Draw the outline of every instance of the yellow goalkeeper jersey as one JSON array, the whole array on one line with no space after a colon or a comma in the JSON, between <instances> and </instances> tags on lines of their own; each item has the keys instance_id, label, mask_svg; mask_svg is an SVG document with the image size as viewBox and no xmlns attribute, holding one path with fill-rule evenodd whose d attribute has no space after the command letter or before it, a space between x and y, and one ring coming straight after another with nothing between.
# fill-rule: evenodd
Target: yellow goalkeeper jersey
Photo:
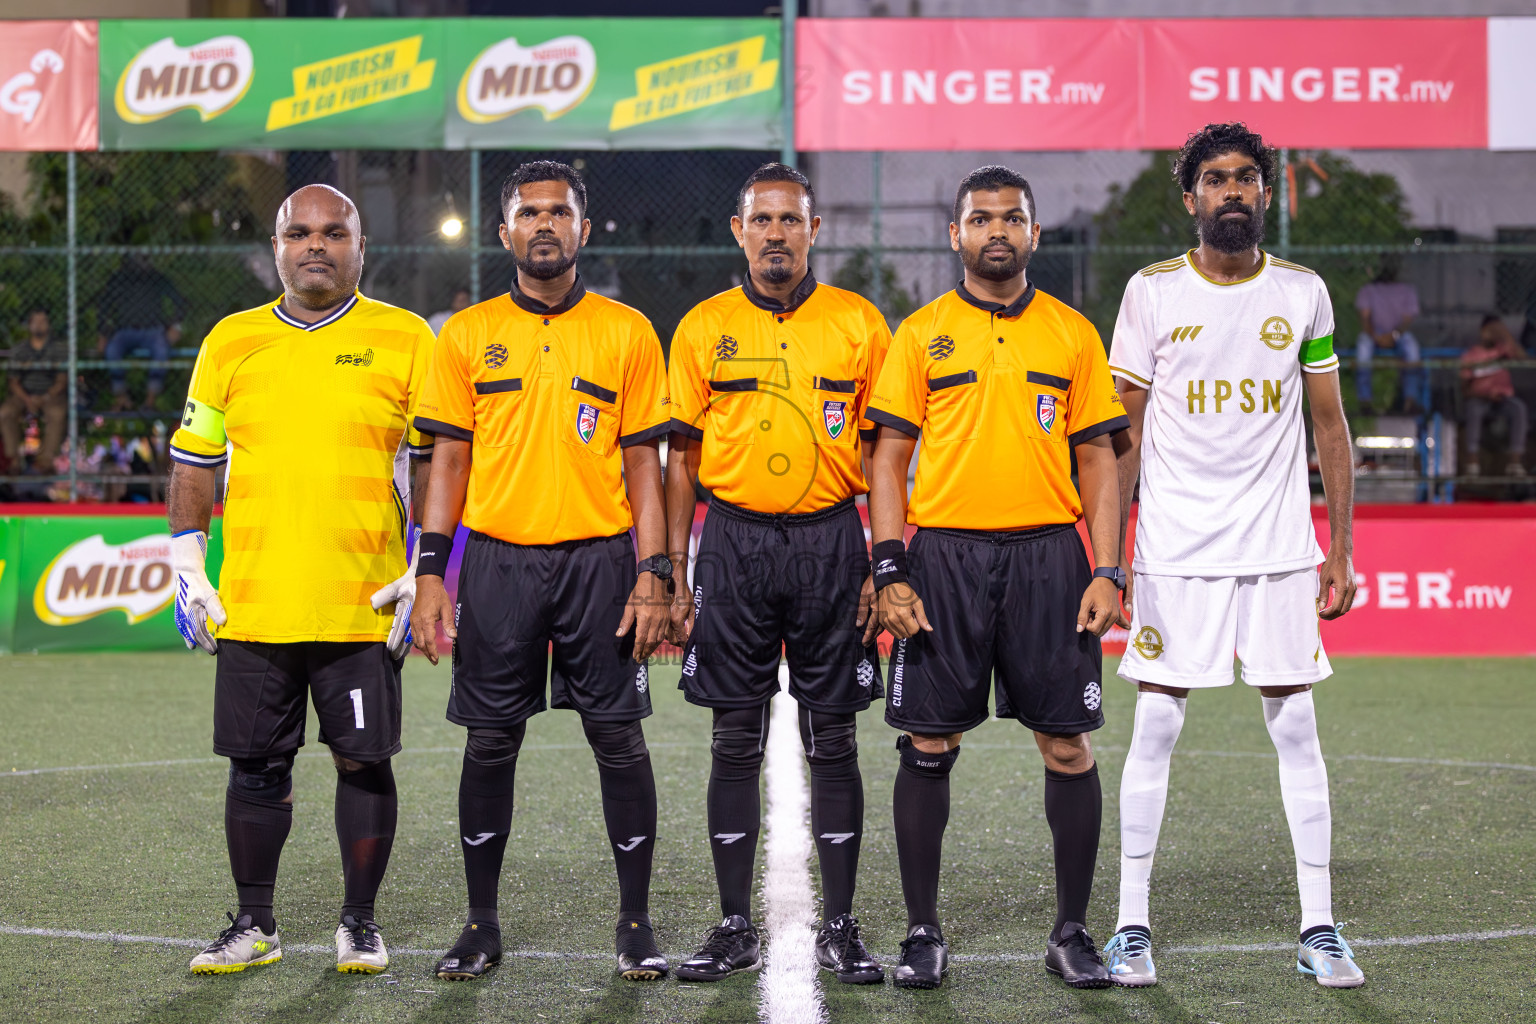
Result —
<instances>
[{"instance_id":1,"label":"yellow goalkeeper jersey","mask_svg":"<svg viewBox=\"0 0 1536 1024\"><path fill-rule=\"evenodd\" d=\"M229 460L223 519L223 565L209 570L230 619L217 633L221 638L268 642L385 640L392 622L392 606L376 613L370 606L371 593L404 573L410 488L409 458L430 456L432 439L411 426L435 339L428 325L415 314L358 294L336 313L310 325L286 315L280 301L226 317L206 337L196 361L182 423L172 439L170 457L185 464L214 468Z\"/></svg>"}]
</instances>

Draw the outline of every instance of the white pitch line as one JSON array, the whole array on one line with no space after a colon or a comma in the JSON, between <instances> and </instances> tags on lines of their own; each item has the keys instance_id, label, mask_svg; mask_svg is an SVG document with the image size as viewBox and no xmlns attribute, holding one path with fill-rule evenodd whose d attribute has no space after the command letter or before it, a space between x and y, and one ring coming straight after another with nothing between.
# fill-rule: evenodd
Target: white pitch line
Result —
<instances>
[{"instance_id":1,"label":"white pitch line","mask_svg":"<svg viewBox=\"0 0 1536 1024\"><path fill-rule=\"evenodd\" d=\"M0 935L41 937L96 942L143 944L165 947L199 949L206 945L207 940L60 929L0 925ZM1536 926L1488 931L1351 939L1350 946L1358 948L1387 947L1409 947L1442 944L1461 944L1536 936ZM1282 952L1295 950L1294 942L1171 946L1160 950L1160 954L1213 955L1258 952ZM1045 954L959 954L950 955L951 961L963 963L1011 963L1041 961ZM508 950L504 957L543 960L609 960L608 954ZM334 946L314 944L289 944L284 951L305 954L333 954ZM442 951L410 948L394 948L391 953L402 956L437 956Z\"/></svg>"},{"instance_id":2,"label":"white pitch line","mask_svg":"<svg viewBox=\"0 0 1536 1024\"><path fill-rule=\"evenodd\" d=\"M1394 947L1405 947L1442 944L1460 944L1523 937L1536 936L1536 926L1500 930L1408 936L1392 936L1377 938L1352 938L1348 940L1351 948ZM1257 952L1276 952L1295 951L1297 943L1282 943L1225 944L1170 946L1157 949L1158 954L1211 955ZM1045 954L961 954L950 955L950 961L981 963L1041 961Z\"/></svg>"},{"instance_id":3,"label":"white pitch line","mask_svg":"<svg viewBox=\"0 0 1536 1024\"><path fill-rule=\"evenodd\" d=\"M29 936L99 942L125 943L201 949L208 944L208 939L192 939L107 932L92 932L63 929L23 927L0 925L0 935ZM609 960L610 956L601 954L506 950L503 957L549 960ZM335 955L336 949L334 945L292 943L283 945L284 953ZM390 947L390 955L409 956L442 956L442 950Z\"/></svg>"},{"instance_id":4,"label":"white pitch line","mask_svg":"<svg viewBox=\"0 0 1536 1024\"><path fill-rule=\"evenodd\" d=\"M766 1024L826 1024L827 1014L816 980L817 965L814 955L815 915L808 864L813 848L807 821L809 795L802 765L796 701L787 692L788 668L780 665L781 691L772 709L765 761L767 807L763 898L766 933L765 963L759 982L759 1020Z\"/></svg>"}]
</instances>

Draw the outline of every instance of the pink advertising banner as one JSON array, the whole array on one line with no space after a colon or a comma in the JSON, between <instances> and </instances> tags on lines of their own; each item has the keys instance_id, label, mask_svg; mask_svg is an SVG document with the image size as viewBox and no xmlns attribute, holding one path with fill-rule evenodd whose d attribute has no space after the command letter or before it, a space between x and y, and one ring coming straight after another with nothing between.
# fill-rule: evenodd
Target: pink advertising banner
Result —
<instances>
[{"instance_id":1,"label":"pink advertising banner","mask_svg":"<svg viewBox=\"0 0 1536 1024\"><path fill-rule=\"evenodd\" d=\"M797 147L807 150L1064 150L1172 148L1208 121L1245 120L1273 143L1290 147L1419 148L1485 148L1488 144L1488 19L1227 19L1175 20L1085 19L806 19L797 33Z\"/></svg>"},{"instance_id":2,"label":"pink advertising banner","mask_svg":"<svg viewBox=\"0 0 1536 1024\"><path fill-rule=\"evenodd\" d=\"M98 149L98 24L94 21L14 21L4 22L0 37L0 151L81 151Z\"/></svg>"}]
</instances>

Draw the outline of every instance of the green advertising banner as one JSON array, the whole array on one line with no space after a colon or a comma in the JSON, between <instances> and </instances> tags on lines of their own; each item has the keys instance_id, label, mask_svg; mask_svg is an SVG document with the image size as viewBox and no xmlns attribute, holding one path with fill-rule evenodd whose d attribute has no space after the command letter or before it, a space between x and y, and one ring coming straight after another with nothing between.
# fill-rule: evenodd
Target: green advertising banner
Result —
<instances>
[{"instance_id":1,"label":"green advertising banner","mask_svg":"<svg viewBox=\"0 0 1536 1024\"><path fill-rule=\"evenodd\" d=\"M549 148L778 148L781 136L780 24L775 19L541 19L105 20L100 23L100 143L105 150L416 148L544 149Z\"/></svg>"},{"instance_id":2,"label":"green advertising banner","mask_svg":"<svg viewBox=\"0 0 1536 1024\"><path fill-rule=\"evenodd\" d=\"M174 648L185 646L174 625L175 574L172 568L170 536L163 518L142 516L58 516L0 518L0 630L0 652ZM220 520L213 520L208 563L214 579L222 559Z\"/></svg>"}]
</instances>

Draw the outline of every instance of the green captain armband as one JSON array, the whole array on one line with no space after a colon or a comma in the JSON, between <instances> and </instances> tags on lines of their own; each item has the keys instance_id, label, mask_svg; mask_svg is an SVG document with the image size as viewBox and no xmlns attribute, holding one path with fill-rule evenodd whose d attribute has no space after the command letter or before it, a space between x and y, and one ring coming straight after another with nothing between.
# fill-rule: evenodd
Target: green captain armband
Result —
<instances>
[{"instance_id":1,"label":"green captain armband","mask_svg":"<svg viewBox=\"0 0 1536 1024\"><path fill-rule=\"evenodd\" d=\"M1333 346L1333 335L1332 334L1304 342L1299 346L1299 360L1304 365L1311 365L1324 362L1334 355Z\"/></svg>"},{"instance_id":2,"label":"green captain armband","mask_svg":"<svg viewBox=\"0 0 1536 1024\"><path fill-rule=\"evenodd\" d=\"M189 399L186 403L181 427L211 444L222 446L227 442L225 431L225 413L204 403L195 402Z\"/></svg>"}]
</instances>

